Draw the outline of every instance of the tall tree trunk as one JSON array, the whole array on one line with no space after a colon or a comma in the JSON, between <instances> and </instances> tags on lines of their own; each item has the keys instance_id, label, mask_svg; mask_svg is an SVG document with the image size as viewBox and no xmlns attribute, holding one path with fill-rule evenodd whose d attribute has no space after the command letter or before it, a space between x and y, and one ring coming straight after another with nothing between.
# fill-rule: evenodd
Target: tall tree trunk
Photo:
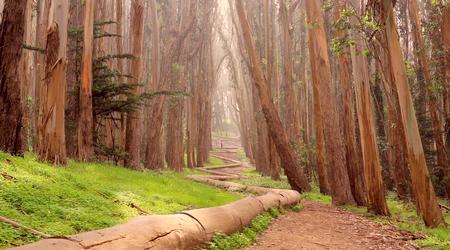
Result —
<instances>
[{"instance_id":1,"label":"tall tree trunk","mask_svg":"<svg viewBox=\"0 0 450 250\"><path fill-rule=\"evenodd\" d=\"M136 58L132 61L131 68L131 74L138 83L142 84L143 80L143 75L142 71L143 63L143 53L142 49L143 43L143 38L144 18L143 14L144 10L144 0L133 0L132 3L131 25L130 29L132 30L132 53ZM136 170L140 168L140 161L141 135L140 137L142 122L142 118L140 109L127 113L126 138L125 150L127 154L125 161L125 165ZM142 93L142 88L139 86L133 90L134 94L139 95Z\"/></svg>"},{"instance_id":2,"label":"tall tree trunk","mask_svg":"<svg viewBox=\"0 0 450 250\"><path fill-rule=\"evenodd\" d=\"M65 113L66 79L66 66L67 62L66 53L67 47L68 19L69 5L68 0L52 0L50 7L47 34L45 65L45 78L42 80L40 88L40 114L39 130L40 134L39 147L39 156L41 160L50 162L54 164L66 164L65 126Z\"/></svg>"},{"instance_id":3,"label":"tall tree trunk","mask_svg":"<svg viewBox=\"0 0 450 250\"><path fill-rule=\"evenodd\" d=\"M160 26L159 22L157 5L156 0L149 1L152 14L152 34L153 32L152 41L152 60L151 71L152 75L151 90L154 91L158 90L159 83L160 79ZM162 122L161 125L158 121L158 124L154 124L150 123L147 130L149 143L147 143L146 152L146 160L145 167L151 169L158 169L163 167L162 150L161 152L160 139L155 138L160 134L161 130ZM156 103L149 109L153 112L150 114L153 120L150 121L155 121L155 117L152 116L154 114L154 110L157 105ZM155 129L155 125L159 127ZM159 102L159 96L157 102Z\"/></svg>"},{"instance_id":4,"label":"tall tree trunk","mask_svg":"<svg viewBox=\"0 0 450 250\"><path fill-rule=\"evenodd\" d=\"M282 34L282 38L283 44L282 43L283 59L283 83L284 93L285 127L290 141L298 144L299 131L294 128L299 127L294 124L298 121L296 109L295 93L293 83L293 69L292 50L293 44L291 30L290 19L287 7L285 1L281 0L279 9L280 13L280 17Z\"/></svg>"},{"instance_id":5,"label":"tall tree trunk","mask_svg":"<svg viewBox=\"0 0 450 250\"><path fill-rule=\"evenodd\" d=\"M21 96L22 85L19 78L19 69L17 66L21 58L24 33L25 19L25 13L27 2L26 0L6 0L3 12L3 19L0 28L0 120L0 150L8 152L15 155L22 155L24 151L25 147L22 134L24 132L23 123L23 110Z\"/></svg>"},{"instance_id":6,"label":"tall tree trunk","mask_svg":"<svg viewBox=\"0 0 450 250\"><path fill-rule=\"evenodd\" d=\"M35 100L35 107L34 111L37 115L35 116L36 132L37 136L33 146L33 147L37 153L39 150L42 139L42 134L40 130L40 125L42 113L41 101L42 91L42 82L45 77L45 67L46 65L45 60L46 56L45 53L36 53L36 78L35 85L36 89ZM38 18L37 34L46 34L48 26L51 0L43 0L39 2L38 11L37 11L39 15ZM36 43L38 48L46 49L47 35L36 36Z\"/></svg>"},{"instance_id":7,"label":"tall tree trunk","mask_svg":"<svg viewBox=\"0 0 450 250\"><path fill-rule=\"evenodd\" d=\"M306 11L309 25L310 23L315 27L309 30L309 35L310 57L312 68L312 73L316 81L314 83L319 91L318 99L323 118L323 128L327 162L334 165L328 167L328 178L330 185L333 204L339 205L350 204L355 204L351 189L346 163L344 147L339 126L339 119L337 111L337 98L334 93L331 81L331 73L326 36L324 28L324 23L319 0L306 1Z\"/></svg>"},{"instance_id":8,"label":"tall tree trunk","mask_svg":"<svg viewBox=\"0 0 450 250\"><path fill-rule=\"evenodd\" d=\"M251 73L258 92L262 107L268 126L270 135L276 145L281 161L289 182L292 188L299 191L307 191L311 189L302 168L300 167L296 158L290 147L288 139L272 99L268 88L268 84L263 73L260 63L261 61L256 51L255 45L252 36L251 28L246 15L242 0L236 0L236 7L242 30L244 38L245 44L252 68L253 69Z\"/></svg>"},{"instance_id":9,"label":"tall tree trunk","mask_svg":"<svg viewBox=\"0 0 450 250\"><path fill-rule=\"evenodd\" d=\"M83 51L81 75L80 100L79 101L80 105L79 109L78 132L78 159L81 161L87 161L91 159L94 153L93 144L93 131L94 127L93 122L92 99L92 89L93 73L92 69L93 59L94 27L94 0L86 0L85 5L84 28L84 34Z\"/></svg>"},{"instance_id":10,"label":"tall tree trunk","mask_svg":"<svg viewBox=\"0 0 450 250\"><path fill-rule=\"evenodd\" d=\"M323 125L323 118L320 103L319 91L317 81L317 75L313 73L312 78L313 101L314 109L314 120L316 140L317 169L318 169L319 184L320 192L324 194L331 194L331 189L330 185L329 172L330 171L328 166L326 156ZM313 61L311 64L311 71L316 71L315 63ZM312 48L310 45L310 56L314 53L311 49Z\"/></svg>"},{"instance_id":11,"label":"tall tree trunk","mask_svg":"<svg viewBox=\"0 0 450 250\"><path fill-rule=\"evenodd\" d=\"M74 36L69 35L67 56L69 63L67 65L67 81L66 92L65 119L66 149L68 158L78 158L78 133L79 111L80 104L79 99L80 95L75 95L72 93L79 93L81 82L81 77L82 61L79 55L82 55L83 37L78 35ZM83 26L85 9L82 2L77 0L69 0L70 5L69 8L69 29L77 29ZM39 53L35 53L36 57L39 58Z\"/></svg>"},{"instance_id":12,"label":"tall tree trunk","mask_svg":"<svg viewBox=\"0 0 450 250\"><path fill-rule=\"evenodd\" d=\"M20 64L20 82L22 83L21 90L21 97L23 112L22 122L23 126L22 134L23 138L22 140L24 144L25 149L28 149L29 145L28 144L29 139L35 139L32 136L32 124L34 113L32 110L32 103L28 101L32 99L35 81L34 80L34 71L32 70L34 65L34 60L33 51L27 49L23 49ZM25 20L24 31L23 44L30 46L34 46L34 38L35 36L33 27L35 18L34 8L33 7L35 2L28 0L26 9L25 14Z\"/></svg>"},{"instance_id":13,"label":"tall tree trunk","mask_svg":"<svg viewBox=\"0 0 450 250\"><path fill-rule=\"evenodd\" d=\"M117 54L121 55L124 51L123 29L123 25L125 21L123 15L123 8L124 8L122 0L116 0L116 34L120 35L116 39L116 46ZM125 147L126 135L126 114L121 113L120 118L120 128L118 132L118 139L119 137L118 144L120 145L120 149L124 149ZM123 60L118 59L117 62L117 69L118 71L123 73L125 69L124 66Z\"/></svg>"},{"instance_id":14,"label":"tall tree trunk","mask_svg":"<svg viewBox=\"0 0 450 250\"><path fill-rule=\"evenodd\" d=\"M441 126L442 122L439 115L438 106L437 94L433 92L433 82L431 74L430 63L427 55L424 41L421 32L421 28L422 26L417 7L417 0L409 0L409 12L411 17L412 29L413 27L414 40L417 46L416 47L415 55L417 56L419 66L424 76L428 97L428 109L431 117L434 139L436 145L437 157L437 162L440 169L444 170L449 168L449 160L447 154L447 149L443 139L443 135L441 131Z\"/></svg>"},{"instance_id":15,"label":"tall tree trunk","mask_svg":"<svg viewBox=\"0 0 450 250\"><path fill-rule=\"evenodd\" d=\"M444 222L430 178L421 141L410 90L409 87L398 35L393 11L392 0L381 0L381 11L375 15L379 15L380 20L385 20L385 25L384 30L387 40L387 48L389 52L391 64L394 80L398 93L402 122L404 129L411 174L412 185L417 206L417 210L421 212L426 225L431 227L435 227Z\"/></svg>"},{"instance_id":16,"label":"tall tree trunk","mask_svg":"<svg viewBox=\"0 0 450 250\"><path fill-rule=\"evenodd\" d=\"M351 62L349 56L349 50L345 47L338 55L340 89L342 94L343 110L344 114L343 121L344 131L344 136L346 151L347 166L351 188L357 205L364 206L367 204L366 199L364 179L363 168L362 170L361 160L358 155L356 139L356 134L354 110L353 93L351 82ZM340 0L336 2L335 11L335 19L337 23L341 17L341 12L345 7L344 1ZM346 33L339 29L335 34L340 38L345 39Z\"/></svg>"},{"instance_id":17,"label":"tall tree trunk","mask_svg":"<svg viewBox=\"0 0 450 250\"><path fill-rule=\"evenodd\" d=\"M369 66L366 58L363 53L366 49L362 41L359 39L351 49L353 65L353 71L355 86L356 105L361 139L364 171L368 210L376 214L385 215L389 215L389 210L386 202L382 177L382 170L379 157L374 118L373 105L371 102L370 79ZM360 14L358 0L353 0L352 2L356 9Z\"/></svg>"},{"instance_id":18,"label":"tall tree trunk","mask_svg":"<svg viewBox=\"0 0 450 250\"><path fill-rule=\"evenodd\" d=\"M450 144L450 65L446 66L446 76L445 80L446 84L444 86L444 100L445 120L446 118L445 127L445 132L444 136L446 144L447 150L447 155L450 156L450 148L449 150ZM450 29L447 27L450 27L450 4L448 4L444 12L441 25L442 38L445 56L447 63L449 65L450 59ZM447 166L444 179L450 180L450 166ZM446 191L447 195L447 199L450 199L450 181L447 181Z\"/></svg>"}]
</instances>

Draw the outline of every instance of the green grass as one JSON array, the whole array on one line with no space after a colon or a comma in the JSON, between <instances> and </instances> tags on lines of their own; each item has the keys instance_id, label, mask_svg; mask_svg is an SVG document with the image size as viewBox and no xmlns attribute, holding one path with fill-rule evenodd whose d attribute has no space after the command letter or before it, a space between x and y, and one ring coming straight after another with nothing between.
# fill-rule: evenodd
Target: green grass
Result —
<instances>
[{"instance_id":1,"label":"green grass","mask_svg":"<svg viewBox=\"0 0 450 250\"><path fill-rule=\"evenodd\" d=\"M240 199L237 195L231 194L202 184L189 181L184 178L188 173L179 174L171 172L138 172L115 166L106 164L93 163L87 164L70 161L67 167L55 167L37 162L32 155L28 155L24 158L14 157L0 152L0 215L4 216L34 229L53 235L66 235L109 227L126 221L138 215L138 211L128 205L132 203L152 214L167 214L188 209L221 205ZM9 225L0 223L0 248L24 244L38 240L35 236L13 228Z\"/></svg>"},{"instance_id":2,"label":"green grass","mask_svg":"<svg viewBox=\"0 0 450 250\"><path fill-rule=\"evenodd\" d=\"M252 220L251 224L242 231L228 236L224 234L220 233L215 234L211 242L203 249L208 250L233 250L238 249L252 245L256 241L258 236L268 228L274 219L278 217L286 211L279 209L270 209L269 211L257 216L254 220Z\"/></svg>"},{"instance_id":3,"label":"green grass","mask_svg":"<svg viewBox=\"0 0 450 250\"><path fill-rule=\"evenodd\" d=\"M270 177L262 176L253 168L250 168L245 170L242 174L243 178L239 180L234 181L245 185L255 186L259 186L269 188L286 189L290 189L290 185L287 183L287 179L283 176L281 180L277 181L278 180L272 180Z\"/></svg>"},{"instance_id":4,"label":"green grass","mask_svg":"<svg viewBox=\"0 0 450 250\"><path fill-rule=\"evenodd\" d=\"M392 223L396 227L425 237L421 239L415 241L416 244L423 248L430 249L437 249L441 250L450 249L450 229L442 225L436 228L430 228L426 227L421 217L417 215L414 204L410 202L404 202L399 200L394 193L389 193L386 198L391 215L390 217L384 217L378 216L368 213L366 208L362 207L346 206L342 206L342 208L361 214L374 221L384 224ZM444 217L447 224L450 224L450 214L444 212Z\"/></svg>"},{"instance_id":5,"label":"green grass","mask_svg":"<svg viewBox=\"0 0 450 250\"><path fill-rule=\"evenodd\" d=\"M218 166L225 165L224 161L223 160L213 156L210 156L208 160L209 161L204 164L207 166Z\"/></svg>"}]
</instances>

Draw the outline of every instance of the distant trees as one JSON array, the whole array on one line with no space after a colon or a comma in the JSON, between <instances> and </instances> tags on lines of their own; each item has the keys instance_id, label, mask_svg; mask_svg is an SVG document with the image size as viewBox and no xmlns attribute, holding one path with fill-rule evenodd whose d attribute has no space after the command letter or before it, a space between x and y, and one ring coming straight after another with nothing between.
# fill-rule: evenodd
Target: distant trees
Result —
<instances>
[{"instance_id":1,"label":"distant trees","mask_svg":"<svg viewBox=\"0 0 450 250\"><path fill-rule=\"evenodd\" d=\"M281 159L282 165L288 178L288 180L292 188L299 191L308 191L310 187L304 174L303 169L299 166L295 156L289 144L288 138L275 107L269 91L269 87L260 64L261 60L256 50L252 36L252 32L247 18L242 0L236 0L236 9L240 22L243 34L245 46L247 50L252 70L252 76L257 89L262 108L268 127L270 136L274 141Z\"/></svg>"}]
</instances>

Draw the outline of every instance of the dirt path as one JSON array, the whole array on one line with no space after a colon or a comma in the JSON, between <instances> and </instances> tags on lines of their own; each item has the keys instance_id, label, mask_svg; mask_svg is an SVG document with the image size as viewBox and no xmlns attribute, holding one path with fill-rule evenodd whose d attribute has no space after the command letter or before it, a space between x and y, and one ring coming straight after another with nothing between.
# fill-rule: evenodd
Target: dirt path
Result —
<instances>
[{"instance_id":1,"label":"dirt path","mask_svg":"<svg viewBox=\"0 0 450 250\"><path fill-rule=\"evenodd\" d=\"M319 203L303 201L304 209L300 212L289 212L274 221L268 230L259 237L257 243L246 250L261 250L265 249L278 250L321 249L343 249L348 250L353 249L357 250L366 249L418 249L412 242L414 236L406 232L402 232L389 225L383 225L372 221L354 213L338 209L325 205Z\"/></svg>"},{"instance_id":2,"label":"dirt path","mask_svg":"<svg viewBox=\"0 0 450 250\"><path fill-rule=\"evenodd\" d=\"M348 250L353 249L357 250L366 249L418 249L413 242L415 236L407 232L401 231L390 225L385 225L374 222L358 214L315 202L303 201L304 210L297 212L288 212L274 221L267 231L260 236L255 244L245 250L291 250L310 249L314 250L325 249L343 249ZM241 168L233 169L222 169L221 171L235 173L242 170ZM225 156L235 159L236 154L227 152ZM237 141L232 141L232 146L237 145Z\"/></svg>"}]
</instances>

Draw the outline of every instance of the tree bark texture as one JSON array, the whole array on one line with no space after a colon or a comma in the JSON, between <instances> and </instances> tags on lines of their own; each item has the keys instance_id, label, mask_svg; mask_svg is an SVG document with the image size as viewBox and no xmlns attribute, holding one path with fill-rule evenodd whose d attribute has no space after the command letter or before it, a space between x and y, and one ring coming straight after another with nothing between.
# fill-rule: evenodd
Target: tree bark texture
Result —
<instances>
[{"instance_id":1,"label":"tree bark texture","mask_svg":"<svg viewBox=\"0 0 450 250\"><path fill-rule=\"evenodd\" d=\"M19 69L18 65L21 58L24 33L26 0L6 0L4 4L3 19L0 28L0 120L0 150L8 152L14 155L22 155L25 149L25 145L22 134L24 130L23 125L23 110L21 96L22 83L19 78Z\"/></svg>"},{"instance_id":2,"label":"tree bark texture","mask_svg":"<svg viewBox=\"0 0 450 250\"><path fill-rule=\"evenodd\" d=\"M143 83L143 46L144 18L143 14L144 10L144 0L133 0L132 3L131 25L132 35L132 53L136 58L132 61L131 68L131 73L134 82ZM134 110L127 113L126 138L125 149L127 156L125 160L125 165L134 169L139 169L141 161L140 155L141 147L141 136L140 136L142 124L142 117L140 107L138 110ZM142 93L142 87L138 86L133 90L134 94L139 95Z\"/></svg>"},{"instance_id":3,"label":"tree bark texture","mask_svg":"<svg viewBox=\"0 0 450 250\"><path fill-rule=\"evenodd\" d=\"M67 0L53 0L50 5L47 34L46 39L45 72L44 78L41 82L40 91L40 97L39 148L38 152L41 160L50 162L57 165L66 165L65 124L65 108L66 86L66 72L67 58L66 58L69 4Z\"/></svg>"},{"instance_id":4,"label":"tree bark texture","mask_svg":"<svg viewBox=\"0 0 450 250\"><path fill-rule=\"evenodd\" d=\"M270 135L276 145L278 153L281 159L282 165L288 178L289 183L294 190L301 191L306 191L310 190L310 187L305 176L302 168L300 167L296 158L290 147L287 135L284 129L272 99L268 88L268 84L266 80L260 64L261 61L256 51L255 45L252 36L252 32L247 18L242 0L236 0L236 8L240 22L248 55L251 63L253 80L258 92L262 107L268 126Z\"/></svg>"},{"instance_id":5,"label":"tree bark texture","mask_svg":"<svg viewBox=\"0 0 450 250\"><path fill-rule=\"evenodd\" d=\"M79 103L80 105L79 109L78 132L78 159L81 161L88 161L92 158L94 153L93 142L93 134L94 126L93 122L92 99L93 70L92 68L93 64L94 26L94 0L86 0L85 5L84 28L84 34L83 51L81 75L81 82Z\"/></svg>"},{"instance_id":6,"label":"tree bark texture","mask_svg":"<svg viewBox=\"0 0 450 250\"><path fill-rule=\"evenodd\" d=\"M399 100L402 122L404 129L410 167L412 184L413 189L418 211L420 211L427 226L434 227L444 222L442 214L439 207L434 189L432 185L425 158L417 121L408 82L398 35L396 27L395 19L391 0L378 0L381 8L378 14L381 20L386 20L384 30L387 40L387 48L389 52L394 81L397 89Z\"/></svg>"},{"instance_id":7,"label":"tree bark texture","mask_svg":"<svg viewBox=\"0 0 450 250\"><path fill-rule=\"evenodd\" d=\"M316 85L319 92L319 100L322 117L326 155L326 159L329 164L327 171L333 200L333 204L339 205L350 204L356 204L352 194L346 163L345 154L345 150L339 126L339 119L337 109L337 98L334 93L331 81L331 72L328 51L326 36L324 28L324 23L319 0L306 1L306 10L308 22L312 27L309 31L310 58L312 67L312 74L316 80L313 84Z\"/></svg>"}]
</instances>

